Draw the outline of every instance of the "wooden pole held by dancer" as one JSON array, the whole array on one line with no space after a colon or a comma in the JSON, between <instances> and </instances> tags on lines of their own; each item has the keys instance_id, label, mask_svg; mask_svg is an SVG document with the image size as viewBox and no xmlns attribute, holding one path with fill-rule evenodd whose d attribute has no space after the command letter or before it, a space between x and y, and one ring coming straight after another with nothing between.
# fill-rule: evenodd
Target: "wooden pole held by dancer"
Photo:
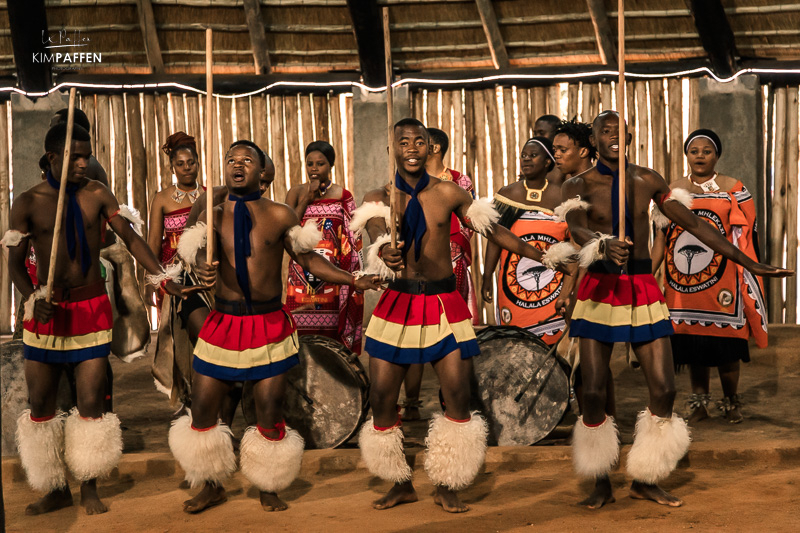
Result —
<instances>
[{"instance_id":1,"label":"wooden pole held by dancer","mask_svg":"<svg viewBox=\"0 0 800 533\"><path fill-rule=\"evenodd\" d=\"M213 111L214 107L213 92L212 53L212 28L206 28L206 91L205 114L205 153L204 153L206 173L206 219L207 225L206 258L208 265L213 261L214 245L213 222L213 179L212 181L214 147L216 143L216 136L213 131Z\"/></svg>"},{"instance_id":2,"label":"wooden pole held by dancer","mask_svg":"<svg viewBox=\"0 0 800 533\"><path fill-rule=\"evenodd\" d=\"M387 111L387 133L390 179L389 193L390 195L390 223L391 247L395 249L397 244L396 227L396 211L395 171L394 138L393 101L392 74L392 65L390 41L389 14L388 7L382 7L382 14L385 58L386 93Z\"/></svg>"},{"instance_id":3,"label":"wooden pole held by dancer","mask_svg":"<svg viewBox=\"0 0 800 533\"><path fill-rule=\"evenodd\" d=\"M624 0L618 0L618 60L619 76L616 94L617 98L617 109L619 117L618 163L619 165L619 190L618 194L619 200L618 204L619 216L619 239L624 242L626 233L625 223L626 187L626 143L627 139L625 125L625 56L624 31Z\"/></svg>"},{"instance_id":4,"label":"wooden pole held by dancer","mask_svg":"<svg viewBox=\"0 0 800 533\"><path fill-rule=\"evenodd\" d=\"M47 289L46 300L48 304L52 301L53 281L55 272L61 233L62 233L64 207L66 192L66 188L71 156L72 133L74 121L74 112L76 96L76 87L70 88L67 121L67 126L59 188L55 224L53 234L47 280Z\"/></svg>"}]
</instances>

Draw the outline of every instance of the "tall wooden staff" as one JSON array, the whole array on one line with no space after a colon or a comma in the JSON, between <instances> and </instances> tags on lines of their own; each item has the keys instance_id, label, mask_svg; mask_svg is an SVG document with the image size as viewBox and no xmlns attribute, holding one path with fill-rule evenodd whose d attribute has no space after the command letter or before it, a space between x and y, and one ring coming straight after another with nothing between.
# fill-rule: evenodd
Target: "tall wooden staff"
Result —
<instances>
[{"instance_id":1,"label":"tall wooden staff","mask_svg":"<svg viewBox=\"0 0 800 533\"><path fill-rule=\"evenodd\" d=\"M63 224L62 222L66 192L67 178L70 164L71 154L72 133L74 121L74 111L76 95L76 88L70 88L69 98L66 135L64 146L64 150L57 205L55 224L53 234L47 280L48 286L46 297L46 301L50 303L52 299L53 283L55 272L61 233Z\"/></svg>"},{"instance_id":2,"label":"tall wooden staff","mask_svg":"<svg viewBox=\"0 0 800 533\"><path fill-rule=\"evenodd\" d=\"M624 242L626 233L625 224L626 186L626 144L625 113L624 113L626 98L625 92L626 88L625 83L625 53L624 30L624 0L618 0L618 67L619 71L618 84L616 93L617 99L617 107L619 118L619 195L619 200L618 204L619 214L619 239Z\"/></svg>"},{"instance_id":3,"label":"tall wooden staff","mask_svg":"<svg viewBox=\"0 0 800 533\"><path fill-rule=\"evenodd\" d=\"M212 29L206 28L206 85L207 91L205 111L205 156L206 176L206 221L207 223L206 260L209 265L213 260L214 235L213 232L213 183L212 179L213 163L213 148L216 143L216 135L213 134L213 108L214 104L213 95L212 50Z\"/></svg>"},{"instance_id":4,"label":"tall wooden staff","mask_svg":"<svg viewBox=\"0 0 800 533\"><path fill-rule=\"evenodd\" d=\"M396 230L396 210L395 177L394 132L393 105L392 68L390 41L389 16L388 7L383 7L382 9L385 61L386 88L387 94L387 120L388 124L387 133L390 176L390 223L391 247L396 248L397 241Z\"/></svg>"}]
</instances>

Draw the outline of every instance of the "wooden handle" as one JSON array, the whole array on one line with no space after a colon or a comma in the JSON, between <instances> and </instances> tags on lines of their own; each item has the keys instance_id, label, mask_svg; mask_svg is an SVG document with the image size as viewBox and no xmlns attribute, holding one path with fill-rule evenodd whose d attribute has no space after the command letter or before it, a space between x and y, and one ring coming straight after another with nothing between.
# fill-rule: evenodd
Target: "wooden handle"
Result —
<instances>
[{"instance_id":1,"label":"wooden handle","mask_svg":"<svg viewBox=\"0 0 800 533\"><path fill-rule=\"evenodd\" d=\"M213 179L212 181L214 147L216 143L216 136L213 131L213 110L214 106L213 91L212 56L212 29L206 28L206 90L207 88L205 111L205 155L204 153L206 172L206 219L207 225L206 258L208 265L213 261L214 245L213 220Z\"/></svg>"},{"instance_id":2,"label":"wooden handle","mask_svg":"<svg viewBox=\"0 0 800 533\"><path fill-rule=\"evenodd\" d=\"M619 74L617 92L617 108L619 116L619 142L619 201L618 205L619 213L619 239L624 241L626 233L625 223L626 187L626 143L625 114L626 91L625 80L625 54L624 31L624 0L618 0L618 56Z\"/></svg>"},{"instance_id":3,"label":"wooden handle","mask_svg":"<svg viewBox=\"0 0 800 533\"><path fill-rule=\"evenodd\" d=\"M69 171L71 153L72 133L74 121L74 111L76 96L76 87L70 88L67 121L67 128L64 146L64 150L60 180L55 223L51 248L50 259L47 280L48 288L46 296L46 300L49 304L52 300L53 282L55 272L61 233L63 224L62 222L66 192L67 179Z\"/></svg>"},{"instance_id":4,"label":"wooden handle","mask_svg":"<svg viewBox=\"0 0 800 533\"><path fill-rule=\"evenodd\" d=\"M392 73L392 65L389 20L389 12L388 7L384 6L382 10L384 44L385 54L386 97L387 107L387 133L390 179L390 223L391 247L395 249L397 244L396 227L396 211L395 171L394 166L395 162L394 147L394 133Z\"/></svg>"}]
</instances>

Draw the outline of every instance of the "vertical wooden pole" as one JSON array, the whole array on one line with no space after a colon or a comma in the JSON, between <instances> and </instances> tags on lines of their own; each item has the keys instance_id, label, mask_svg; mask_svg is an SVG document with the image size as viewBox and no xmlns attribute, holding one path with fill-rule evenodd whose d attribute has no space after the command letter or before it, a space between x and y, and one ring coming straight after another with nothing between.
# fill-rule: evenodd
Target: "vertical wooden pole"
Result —
<instances>
[{"instance_id":1,"label":"vertical wooden pole","mask_svg":"<svg viewBox=\"0 0 800 533\"><path fill-rule=\"evenodd\" d=\"M684 174L683 130L682 84L680 79L672 78L668 80L669 133L669 170L667 179L670 183L682 178Z\"/></svg>"},{"instance_id":2,"label":"vertical wooden pole","mask_svg":"<svg viewBox=\"0 0 800 533\"><path fill-rule=\"evenodd\" d=\"M442 91L441 115L441 128L445 133L450 141L450 147L443 161L444 165L447 167L452 167L453 156L452 147L453 138L451 112L452 113L452 91Z\"/></svg>"},{"instance_id":3,"label":"vertical wooden pole","mask_svg":"<svg viewBox=\"0 0 800 533\"><path fill-rule=\"evenodd\" d=\"M87 116L90 124L91 144L93 154L97 157L97 137L96 112L95 94L89 94L87 95L83 95L81 101L81 108Z\"/></svg>"},{"instance_id":4,"label":"vertical wooden pole","mask_svg":"<svg viewBox=\"0 0 800 533\"><path fill-rule=\"evenodd\" d=\"M143 117L146 159L147 167L147 206L151 205L153 198L159 189L158 172L159 145L157 139L155 112L155 97L151 94L145 94L142 96L143 102Z\"/></svg>"},{"instance_id":5,"label":"vertical wooden pole","mask_svg":"<svg viewBox=\"0 0 800 533\"><path fill-rule=\"evenodd\" d=\"M216 137L214 127L214 118L215 110L213 92L213 35L211 27L205 30L206 46L205 53L206 87L205 128L207 142L204 157L206 169L206 221L207 225L206 248L206 261L209 265L213 261L215 240L213 228L214 224L213 209L213 188L214 184L213 175L213 156L216 143Z\"/></svg>"},{"instance_id":6,"label":"vertical wooden pole","mask_svg":"<svg viewBox=\"0 0 800 533\"><path fill-rule=\"evenodd\" d=\"M424 123L426 119L425 115L424 98L424 89L419 89L414 93L412 101L413 103L412 107L413 107L412 113L414 118L419 120Z\"/></svg>"},{"instance_id":7,"label":"vertical wooden pole","mask_svg":"<svg viewBox=\"0 0 800 533\"><path fill-rule=\"evenodd\" d=\"M284 99L286 130L286 142L288 156L288 160L287 164L290 184L293 186L302 183L305 165L304 152L304 147L300 146L299 132L300 130L298 110L298 102L297 95L286 95ZM337 151L337 161L339 155Z\"/></svg>"},{"instance_id":8,"label":"vertical wooden pole","mask_svg":"<svg viewBox=\"0 0 800 533\"><path fill-rule=\"evenodd\" d=\"M172 112L174 132L180 131L187 132L186 117L184 106L184 95L176 93L170 93L168 96Z\"/></svg>"},{"instance_id":9,"label":"vertical wooden pole","mask_svg":"<svg viewBox=\"0 0 800 533\"><path fill-rule=\"evenodd\" d=\"M600 86L600 102L602 110L603 111L609 110L614 108L613 100L612 95L612 87L610 83L602 83ZM593 120L593 117L589 120Z\"/></svg>"},{"instance_id":10,"label":"vertical wooden pole","mask_svg":"<svg viewBox=\"0 0 800 533\"><path fill-rule=\"evenodd\" d=\"M112 174L110 146L111 134L109 104L109 96L100 94L96 96L96 111L97 127L94 133L96 137L96 147L94 154L100 164L109 176Z\"/></svg>"},{"instance_id":11,"label":"vertical wooden pole","mask_svg":"<svg viewBox=\"0 0 800 533\"><path fill-rule=\"evenodd\" d=\"M798 128L798 87L794 86L787 89L786 130L786 203L786 232L787 254L786 269L797 270L798 241L798 164L800 132ZM797 276L786 277L786 305L785 323L790 324L797 324Z\"/></svg>"},{"instance_id":12,"label":"vertical wooden pole","mask_svg":"<svg viewBox=\"0 0 800 533\"><path fill-rule=\"evenodd\" d=\"M698 95L699 89L699 78L691 78L689 81L689 106L688 125L689 133L699 128L699 99Z\"/></svg>"},{"instance_id":13,"label":"vertical wooden pole","mask_svg":"<svg viewBox=\"0 0 800 533\"><path fill-rule=\"evenodd\" d=\"M113 170L113 191L119 203L128 204L128 200L127 149L128 144L127 137L124 103L122 94L115 94L110 97L114 130L114 147Z\"/></svg>"},{"instance_id":14,"label":"vertical wooden pole","mask_svg":"<svg viewBox=\"0 0 800 533\"><path fill-rule=\"evenodd\" d=\"M652 168L665 177L669 183L667 159L667 132L666 107L663 81L662 79L648 81L650 104L652 141L652 151L653 159Z\"/></svg>"},{"instance_id":15,"label":"vertical wooden pole","mask_svg":"<svg viewBox=\"0 0 800 533\"><path fill-rule=\"evenodd\" d=\"M770 237L770 263L774 265L784 265L784 232L787 180L785 164L786 160L786 126L787 92L786 88L782 87L775 90L775 130L774 179L771 212ZM784 323L783 314L784 305L783 296L783 280L771 279L769 286L769 311L771 323Z\"/></svg>"},{"instance_id":16,"label":"vertical wooden pole","mask_svg":"<svg viewBox=\"0 0 800 533\"><path fill-rule=\"evenodd\" d=\"M489 165L492 171L492 188L488 188L486 196L492 195L503 184L509 179L505 174L503 162L504 149L502 142L498 108L497 93L496 88L484 89L484 100L486 107L486 117L488 128L489 139L491 140L491 151L488 155L489 159Z\"/></svg>"},{"instance_id":17,"label":"vertical wooden pole","mask_svg":"<svg viewBox=\"0 0 800 533\"><path fill-rule=\"evenodd\" d=\"M236 140L244 139L247 140L252 140L251 126L250 122L250 97L240 97L235 100L236 128Z\"/></svg>"},{"instance_id":18,"label":"vertical wooden pole","mask_svg":"<svg viewBox=\"0 0 800 533\"><path fill-rule=\"evenodd\" d=\"M533 128L536 120L541 116L548 113L561 117L560 108L560 99L553 99L551 95L557 91L551 90L554 88L536 87L529 92L529 98L532 94L529 115L528 130L522 141L523 142L532 137Z\"/></svg>"},{"instance_id":19,"label":"vertical wooden pole","mask_svg":"<svg viewBox=\"0 0 800 533\"><path fill-rule=\"evenodd\" d=\"M533 126L533 122L540 116L545 113L554 115L562 119L561 100L561 91L560 87L557 83L556 85L550 86L547 90L547 101L546 110L540 114L532 115L532 121L531 126Z\"/></svg>"},{"instance_id":20,"label":"vertical wooden pole","mask_svg":"<svg viewBox=\"0 0 800 533\"><path fill-rule=\"evenodd\" d=\"M166 140L173 132L170 127L168 110L169 108L168 96L165 94L160 94L155 96L156 116L156 120L158 128L158 136L156 142L156 152L158 156L160 175L160 188L163 189L172 185L172 174L171 165L168 157L161 148Z\"/></svg>"},{"instance_id":21,"label":"vertical wooden pole","mask_svg":"<svg viewBox=\"0 0 800 533\"><path fill-rule=\"evenodd\" d=\"M396 249L397 243L396 237L397 215L395 181L394 127L393 104L393 79L389 14L389 7L382 7L382 13L384 48L387 116L387 136L389 163L388 168L390 172L390 223L391 247Z\"/></svg>"},{"instance_id":22,"label":"vertical wooden pole","mask_svg":"<svg viewBox=\"0 0 800 533\"><path fill-rule=\"evenodd\" d=\"M234 139L233 123L232 121L233 103L232 99L217 97L219 113L218 126L220 133L220 140L221 144L219 154L223 159ZM220 175L221 183L224 183L224 172L220 171ZM221 165L221 170L225 165Z\"/></svg>"},{"instance_id":23,"label":"vertical wooden pole","mask_svg":"<svg viewBox=\"0 0 800 533\"><path fill-rule=\"evenodd\" d=\"M477 154L478 150L477 143L477 133L475 123L474 107L476 104L476 99L475 94L480 91L464 90L464 107L465 113L464 118L465 140L465 159L466 163L465 172L472 177L475 190L477 195L478 189L479 173L477 167Z\"/></svg>"},{"instance_id":24,"label":"vertical wooden pole","mask_svg":"<svg viewBox=\"0 0 800 533\"><path fill-rule=\"evenodd\" d=\"M327 94L321 95L313 95L314 119L314 136L315 140L330 141L330 135Z\"/></svg>"},{"instance_id":25,"label":"vertical wooden pole","mask_svg":"<svg viewBox=\"0 0 800 533\"><path fill-rule=\"evenodd\" d=\"M311 95L307 94L300 94L300 115L301 119L298 127L302 126L302 144L303 150L310 142L315 141L313 129L313 117L311 109Z\"/></svg>"},{"instance_id":26,"label":"vertical wooden pole","mask_svg":"<svg viewBox=\"0 0 800 533\"><path fill-rule=\"evenodd\" d=\"M329 113L331 121L331 143L336 154L334 166L334 176L337 183L344 187L346 183L345 170L345 164L346 156L343 148L344 144L342 140L344 133L342 130L342 120L340 98L340 94L332 94L329 100Z\"/></svg>"},{"instance_id":27,"label":"vertical wooden pole","mask_svg":"<svg viewBox=\"0 0 800 533\"><path fill-rule=\"evenodd\" d=\"M530 127L529 98L529 93L527 89L523 89L517 88L516 92L517 100L517 149L519 149L521 144L529 138L528 132Z\"/></svg>"},{"instance_id":28,"label":"vertical wooden pole","mask_svg":"<svg viewBox=\"0 0 800 533\"><path fill-rule=\"evenodd\" d=\"M251 97L252 121L252 125L253 141L261 148L269 154L272 160L272 155L269 146L269 133L266 95L260 94ZM273 194L273 187L271 186L265 196L274 199Z\"/></svg>"},{"instance_id":29,"label":"vertical wooden pole","mask_svg":"<svg viewBox=\"0 0 800 533\"><path fill-rule=\"evenodd\" d=\"M270 113L270 132L272 151L272 156L276 171L273 186L275 200L279 202L285 202L287 192L286 175L286 162L284 134L287 125L284 119L284 97L274 95L270 95L269 101Z\"/></svg>"},{"instance_id":30,"label":"vertical wooden pole","mask_svg":"<svg viewBox=\"0 0 800 533\"><path fill-rule=\"evenodd\" d=\"M624 0L618 0L618 60L619 70L618 85L620 89L617 98L617 104L619 119L619 192L618 194L619 200L618 208L619 212L619 239L624 240L626 235L625 226L626 184L626 161L625 157L626 151L626 132L624 114L622 111L625 100L625 41L624 18Z\"/></svg>"},{"instance_id":31,"label":"vertical wooden pole","mask_svg":"<svg viewBox=\"0 0 800 533\"><path fill-rule=\"evenodd\" d=\"M453 92L453 136L451 140L451 166L460 172L465 172L464 152L464 116L462 92L460 89ZM470 172L465 173L471 176Z\"/></svg>"},{"instance_id":32,"label":"vertical wooden pole","mask_svg":"<svg viewBox=\"0 0 800 533\"><path fill-rule=\"evenodd\" d=\"M519 147L519 143L516 137L516 123L514 115L514 109L513 92L511 87L504 87L502 93L503 97L504 115L504 122L506 138L506 159L505 182L506 184L515 182L519 173L517 152ZM494 187L499 188L499 183Z\"/></svg>"},{"instance_id":33,"label":"vertical wooden pole","mask_svg":"<svg viewBox=\"0 0 800 533\"><path fill-rule=\"evenodd\" d=\"M201 145L201 131L202 131L199 101L200 96L188 96L186 99L186 133L195 138L198 149Z\"/></svg>"},{"instance_id":34,"label":"vertical wooden pole","mask_svg":"<svg viewBox=\"0 0 800 533\"><path fill-rule=\"evenodd\" d=\"M439 128L439 91L434 89L435 90L427 90L426 107L426 117L424 122L427 127Z\"/></svg>"},{"instance_id":35,"label":"vertical wooden pole","mask_svg":"<svg viewBox=\"0 0 800 533\"><path fill-rule=\"evenodd\" d=\"M579 118L578 114L579 108L579 93L580 87L578 83L568 84L568 89L567 94L568 98L567 105L567 120L571 120L574 118Z\"/></svg>"},{"instance_id":36,"label":"vertical wooden pole","mask_svg":"<svg viewBox=\"0 0 800 533\"><path fill-rule=\"evenodd\" d=\"M348 150L346 180L346 182L351 191L354 185L350 180L352 180L354 175L354 161L353 144L354 140L353 113L353 101L352 96L347 96L345 99L346 115L347 119L345 128Z\"/></svg>"},{"instance_id":37,"label":"vertical wooden pole","mask_svg":"<svg viewBox=\"0 0 800 533\"><path fill-rule=\"evenodd\" d=\"M10 182L9 161L10 157L8 137L9 133L8 112L8 104L4 102L0 104L0 231L4 231L9 228L10 206ZM12 288L8 264L3 256L3 264L0 270L0 334L6 334L11 332L11 326ZM20 329L22 324L17 324L14 329Z\"/></svg>"}]
</instances>

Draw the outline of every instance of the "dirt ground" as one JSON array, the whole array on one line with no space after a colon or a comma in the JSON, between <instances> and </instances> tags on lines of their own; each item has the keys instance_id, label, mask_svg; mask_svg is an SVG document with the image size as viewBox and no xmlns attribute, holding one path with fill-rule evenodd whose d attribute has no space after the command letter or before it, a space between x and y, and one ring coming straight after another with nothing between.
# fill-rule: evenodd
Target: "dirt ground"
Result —
<instances>
[{"instance_id":1,"label":"dirt ground","mask_svg":"<svg viewBox=\"0 0 800 533\"><path fill-rule=\"evenodd\" d=\"M664 487L685 500L684 508L670 509L628 498L624 467L612 476L618 502L598 512L581 508L577 503L590 487L573 476L567 444L569 427L561 426L549 437L534 447L491 448L484 471L462 497L473 509L465 515L448 515L431 502L432 489L421 466L427 420L406 424L407 448L415 459L415 481L421 501L386 511L373 511L369 504L389 488L387 484L373 478L358 464L358 452L352 442L341 449L306 452L302 474L283 495L291 507L284 513L264 514L258 505L257 492L238 473L228 485L230 502L195 517L182 513L180 503L194 492L181 486L181 474L168 452L167 433L172 410L164 396L154 390L146 358L128 365L115 360L115 409L123 422L126 454L117 474L100 483L100 493L112 511L102 516L87 517L78 506L41 517L25 517L23 508L37 496L27 487L16 458L3 459L3 483L8 531L209 531L214 530L349 531L360 527L373 531L449 531L459 528L477 531L519 531L533 527L545 527L551 531L616 531L622 528L639 531L672 531L689 528L704 531L800 531L800 359L795 343L800 327L772 327L769 349L752 349L752 363L743 366L740 389L744 397L745 423L733 427L716 414L693 429L693 447ZM646 405L646 389L641 372L628 368L620 349L612 364L617 384L618 418L623 444L630 444L636 412ZM423 388L423 419L437 408L435 375L427 368ZM679 375L676 410L681 413L688 390L688 375ZM721 397L719 384L712 379L712 397ZM244 422L239 415L233 431L241 435Z\"/></svg>"}]
</instances>

